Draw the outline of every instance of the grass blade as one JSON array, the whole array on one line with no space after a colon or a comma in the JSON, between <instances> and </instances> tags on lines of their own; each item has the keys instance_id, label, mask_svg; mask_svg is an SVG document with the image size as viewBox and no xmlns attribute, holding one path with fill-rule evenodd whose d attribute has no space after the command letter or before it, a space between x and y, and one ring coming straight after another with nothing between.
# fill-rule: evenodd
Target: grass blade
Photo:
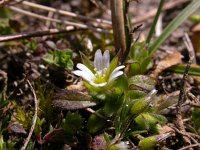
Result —
<instances>
[{"instance_id":1,"label":"grass blade","mask_svg":"<svg viewBox=\"0 0 200 150\"><path fill-rule=\"evenodd\" d=\"M149 44L153 35L154 34L156 25L161 12L163 7L163 5L165 1L166 0L160 0L159 6L155 17L153 23L149 32L146 40L146 44Z\"/></svg>"},{"instance_id":2,"label":"grass blade","mask_svg":"<svg viewBox=\"0 0 200 150\"><path fill-rule=\"evenodd\" d=\"M149 48L148 51L149 49L149 54L152 55L166 39L170 36L172 32L174 32L178 26L182 24L192 13L200 7L200 0L195 0L185 8L173 21L169 23L169 25L165 28L163 32L153 43Z\"/></svg>"}]
</instances>

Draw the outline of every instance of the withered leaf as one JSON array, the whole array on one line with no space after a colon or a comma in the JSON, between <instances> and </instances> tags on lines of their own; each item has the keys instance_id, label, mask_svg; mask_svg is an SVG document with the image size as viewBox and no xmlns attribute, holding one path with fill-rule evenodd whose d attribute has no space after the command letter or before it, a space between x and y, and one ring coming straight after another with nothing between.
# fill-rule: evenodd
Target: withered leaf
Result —
<instances>
[{"instance_id":1,"label":"withered leaf","mask_svg":"<svg viewBox=\"0 0 200 150\"><path fill-rule=\"evenodd\" d=\"M182 62L181 57L182 59L182 56L180 52L176 52L172 53L168 55L162 60L160 61L156 67L156 69L152 72L150 76L154 78L155 78L161 73L165 70L170 67L178 64Z\"/></svg>"},{"instance_id":2,"label":"withered leaf","mask_svg":"<svg viewBox=\"0 0 200 150\"><path fill-rule=\"evenodd\" d=\"M128 82L129 86L129 89L134 90L140 90L149 92L150 91L154 89L156 82L153 78L143 75L136 75L132 77L131 77Z\"/></svg>"},{"instance_id":3,"label":"withered leaf","mask_svg":"<svg viewBox=\"0 0 200 150\"><path fill-rule=\"evenodd\" d=\"M63 100L78 101L92 101L92 100L91 96L85 94L79 91L71 90L62 90L60 89L55 92L57 92L53 99L56 100Z\"/></svg>"},{"instance_id":4,"label":"withered leaf","mask_svg":"<svg viewBox=\"0 0 200 150\"><path fill-rule=\"evenodd\" d=\"M194 49L197 55L199 55L200 53L200 24L195 25L192 29L192 34L193 32L191 39Z\"/></svg>"},{"instance_id":5,"label":"withered leaf","mask_svg":"<svg viewBox=\"0 0 200 150\"><path fill-rule=\"evenodd\" d=\"M60 128L58 129L54 129L50 132L46 134L43 138L43 144L46 143L54 141L57 139L59 138L57 137L64 135L64 130Z\"/></svg>"},{"instance_id":6,"label":"withered leaf","mask_svg":"<svg viewBox=\"0 0 200 150\"><path fill-rule=\"evenodd\" d=\"M76 101L60 100L54 100L53 102L53 106L56 107L57 107L64 110L73 110L82 109L94 106L96 105L96 103L88 101Z\"/></svg>"},{"instance_id":7,"label":"withered leaf","mask_svg":"<svg viewBox=\"0 0 200 150\"><path fill-rule=\"evenodd\" d=\"M15 133L19 133L26 134L26 132L22 126L18 124L11 124L10 126L9 124L8 130Z\"/></svg>"}]
</instances>

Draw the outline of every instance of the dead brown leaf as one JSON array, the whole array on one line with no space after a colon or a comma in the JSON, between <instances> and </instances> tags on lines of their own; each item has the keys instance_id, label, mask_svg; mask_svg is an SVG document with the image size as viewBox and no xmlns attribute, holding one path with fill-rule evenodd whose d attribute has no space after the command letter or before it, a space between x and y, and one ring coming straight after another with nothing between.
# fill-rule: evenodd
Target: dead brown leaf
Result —
<instances>
[{"instance_id":1,"label":"dead brown leaf","mask_svg":"<svg viewBox=\"0 0 200 150\"><path fill-rule=\"evenodd\" d=\"M26 132L24 128L19 124L10 124L8 128L9 131L15 133L19 133L26 134Z\"/></svg>"},{"instance_id":2,"label":"dead brown leaf","mask_svg":"<svg viewBox=\"0 0 200 150\"><path fill-rule=\"evenodd\" d=\"M162 60L160 61L156 67L156 68L150 75L150 77L156 78L158 75L168 68L174 65L176 65L182 62L181 57L182 59L182 56L180 52L175 52L173 53L172 53L168 55Z\"/></svg>"},{"instance_id":3,"label":"dead brown leaf","mask_svg":"<svg viewBox=\"0 0 200 150\"><path fill-rule=\"evenodd\" d=\"M163 125L161 129L160 127L159 133L160 135L170 132L174 132L174 130L170 127L168 125L164 125L164 127Z\"/></svg>"},{"instance_id":4,"label":"dead brown leaf","mask_svg":"<svg viewBox=\"0 0 200 150\"><path fill-rule=\"evenodd\" d=\"M192 32L193 32L191 39L193 46L197 55L200 55L200 24L198 24L192 28Z\"/></svg>"},{"instance_id":5,"label":"dead brown leaf","mask_svg":"<svg viewBox=\"0 0 200 150\"><path fill-rule=\"evenodd\" d=\"M96 103L88 101L76 101L60 100L55 100L51 103L53 103L53 106L59 108L63 110L74 110L83 109L97 105L96 104Z\"/></svg>"}]
</instances>

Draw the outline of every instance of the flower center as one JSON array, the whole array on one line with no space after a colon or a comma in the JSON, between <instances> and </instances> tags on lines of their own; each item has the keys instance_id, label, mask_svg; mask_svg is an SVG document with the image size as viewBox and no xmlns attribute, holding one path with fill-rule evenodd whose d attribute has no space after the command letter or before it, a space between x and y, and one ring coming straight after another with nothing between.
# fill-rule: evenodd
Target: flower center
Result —
<instances>
[{"instance_id":1,"label":"flower center","mask_svg":"<svg viewBox=\"0 0 200 150\"><path fill-rule=\"evenodd\" d=\"M108 69L106 68L105 68L102 70L97 70L97 68L94 69L95 73L95 77L94 82L95 83L97 84L106 82L106 73Z\"/></svg>"}]
</instances>

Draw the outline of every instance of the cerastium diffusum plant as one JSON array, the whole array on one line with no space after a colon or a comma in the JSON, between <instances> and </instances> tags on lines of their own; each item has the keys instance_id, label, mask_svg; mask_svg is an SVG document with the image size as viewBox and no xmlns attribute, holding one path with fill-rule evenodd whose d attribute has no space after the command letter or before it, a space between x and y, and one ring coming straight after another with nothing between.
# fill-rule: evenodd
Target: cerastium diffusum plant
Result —
<instances>
[{"instance_id":1,"label":"cerastium diffusum plant","mask_svg":"<svg viewBox=\"0 0 200 150\"><path fill-rule=\"evenodd\" d=\"M93 64L82 53L82 58L83 64L79 63L77 65L78 70L72 71L76 75L82 77L84 83L94 100L99 106L96 111L96 114L91 115L87 123L87 129L91 134L104 133L104 137L107 143L107 149L127 149L135 147L133 143L128 142L128 139L137 137L136 134L143 138L138 138L140 142L136 143L140 149L147 149L152 148L159 142L169 137L173 133L169 132L162 135L157 135L161 126L167 122L166 118L159 114L159 110L155 106L157 100L155 86L155 80L154 80L147 76L136 74L144 74L148 69L151 63L151 59L152 55L157 49L182 22L200 6L200 1L196 0L192 2L170 23L159 37L153 42L151 40L153 35L156 22L158 17L161 12L164 0L161 0L154 22L146 41L141 43L137 42L131 46L131 34L129 33L132 29L128 25L128 5L129 1L111 0L111 7L114 36L116 53L121 54L113 58L110 64L110 55L108 49L103 53L99 50L96 51ZM129 69L126 73L122 71L125 67L122 63L126 62L128 59L130 64ZM144 138L147 134L154 135ZM114 130L116 132L109 133Z\"/></svg>"}]
</instances>

